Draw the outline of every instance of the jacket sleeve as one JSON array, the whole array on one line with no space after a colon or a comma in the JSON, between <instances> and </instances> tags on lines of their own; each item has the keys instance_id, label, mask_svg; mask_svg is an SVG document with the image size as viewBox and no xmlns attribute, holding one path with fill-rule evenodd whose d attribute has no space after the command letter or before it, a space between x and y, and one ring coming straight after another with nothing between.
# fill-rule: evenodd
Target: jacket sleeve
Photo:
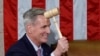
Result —
<instances>
[{"instance_id":1,"label":"jacket sleeve","mask_svg":"<svg viewBox=\"0 0 100 56\"><path fill-rule=\"evenodd\" d=\"M5 55L6 56L29 56L27 54L20 52L10 52Z\"/></svg>"}]
</instances>

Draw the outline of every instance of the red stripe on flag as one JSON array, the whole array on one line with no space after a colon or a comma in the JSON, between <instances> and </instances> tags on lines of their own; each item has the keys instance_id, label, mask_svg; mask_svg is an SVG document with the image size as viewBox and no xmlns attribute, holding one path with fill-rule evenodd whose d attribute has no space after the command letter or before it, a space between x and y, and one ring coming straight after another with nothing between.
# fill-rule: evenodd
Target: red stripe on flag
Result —
<instances>
[{"instance_id":1,"label":"red stripe on flag","mask_svg":"<svg viewBox=\"0 0 100 56\"><path fill-rule=\"evenodd\" d=\"M100 40L100 1L98 0L87 0L87 9L88 7L87 12L87 25L88 23L87 30L88 32L87 33L88 35L87 36L88 38L86 39L91 40Z\"/></svg>"},{"instance_id":2,"label":"red stripe on flag","mask_svg":"<svg viewBox=\"0 0 100 56\"><path fill-rule=\"evenodd\" d=\"M98 29L99 33L99 38L100 36L100 0L99 1L99 20L98 18L99 24L99 29L98 27L99 31Z\"/></svg>"},{"instance_id":3,"label":"red stripe on flag","mask_svg":"<svg viewBox=\"0 0 100 56\"><path fill-rule=\"evenodd\" d=\"M18 26L17 21L17 0L4 0L4 39L5 51L7 51L9 47L13 44L15 44L13 43L17 41L18 33L18 29L16 28L18 28L17 24Z\"/></svg>"},{"instance_id":4,"label":"red stripe on flag","mask_svg":"<svg viewBox=\"0 0 100 56\"><path fill-rule=\"evenodd\" d=\"M32 0L32 7L34 7L45 8L45 3L46 5L45 0Z\"/></svg>"},{"instance_id":5,"label":"red stripe on flag","mask_svg":"<svg viewBox=\"0 0 100 56\"><path fill-rule=\"evenodd\" d=\"M67 39L72 40L73 40L73 0L60 0L60 28L63 35L67 37Z\"/></svg>"}]
</instances>

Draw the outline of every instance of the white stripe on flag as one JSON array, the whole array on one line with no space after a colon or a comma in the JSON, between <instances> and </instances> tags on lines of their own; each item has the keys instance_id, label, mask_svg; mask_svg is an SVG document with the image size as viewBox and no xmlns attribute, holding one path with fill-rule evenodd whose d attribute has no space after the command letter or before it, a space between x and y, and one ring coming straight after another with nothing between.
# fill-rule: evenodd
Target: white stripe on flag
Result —
<instances>
[{"instance_id":1,"label":"white stripe on flag","mask_svg":"<svg viewBox=\"0 0 100 56\"><path fill-rule=\"evenodd\" d=\"M25 31L23 21L23 13L32 7L32 0L23 0L25 1L21 0L18 0L18 39L20 39L25 33Z\"/></svg>"},{"instance_id":2,"label":"white stripe on flag","mask_svg":"<svg viewBox=\"0 0 100 56\"><path fill-rule=\"evenodd\" d=\"M3 13L3 0L0 0L0 56L4 56L4 33L3 28L4 30L4 26Z\"/></svg>"},{"instance_id":3,"label":"white stripe on flag","mask_svg":"<svg viewBox=\"0 0 100 56\"><path fill-rule=\"evenodd\" d=\"M74 24L73 32L74 36L73 34L74 38L72 39L77 40L82 40L87 39L87 0L73 0L73 14L74 12L73 17L73 26Z\"/></svg>"},{"instance_id":4,"label":"white stripe on flag","mask_svg":"<svg viewBox=\"0 0 100 56\"><path fill-rule=\"evenodd\" d=\"M50 29L51 27L51 33L48 38L49 38L48 42L50 43L54 43L56 38L57 41L58 37L57 39L58 35L58 34L53 21L54 20L50 19L51 23ZM52 0L54 1L50 0L46 0L46 10L50 10L50 9L58 7L59 9L59 0ZM58 23L59 26L59 16L57 16L55 17ZM54 40L54 38L55 38L55 39Z\"/></svg>"}]
</instances>

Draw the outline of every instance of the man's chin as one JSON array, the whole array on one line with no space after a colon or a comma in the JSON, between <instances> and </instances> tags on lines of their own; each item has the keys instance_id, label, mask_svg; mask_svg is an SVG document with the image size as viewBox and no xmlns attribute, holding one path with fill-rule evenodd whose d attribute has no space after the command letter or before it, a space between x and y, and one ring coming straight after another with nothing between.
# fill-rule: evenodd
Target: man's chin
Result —
<instances>
[{"instance_id":1,"label":"man's chin","mask_svg":"<svg viewBox=\"0 0 100 56\"><path fill-rule=\"evenodd\" d=\"M46 43L48 40L47 36L45 36L41 39L43 43Z\"/></svg>"},{"instance_id":2,"label":"man's chin","mask_svg":"<svg viewBox=\"0 0 100 56\"><path fill-rule=\"evenodd\" d=\"M44 43L45 43L48 41L46 40L41 41Z\"/></svg>"}]
</instances>

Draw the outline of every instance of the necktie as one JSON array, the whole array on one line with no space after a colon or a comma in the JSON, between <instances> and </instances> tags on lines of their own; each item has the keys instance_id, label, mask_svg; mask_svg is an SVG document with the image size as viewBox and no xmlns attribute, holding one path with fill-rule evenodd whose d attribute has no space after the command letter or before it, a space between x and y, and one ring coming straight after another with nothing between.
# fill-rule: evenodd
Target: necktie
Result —
<instances>
[{"instance_id":1,"label":"necktie","mask_svg":"<svg viewBox=\"0 0 100 56\"><path fill-rule=\"evenodd\" d=\"M38 49L37 54L39 56L41 56L41 49Z\"/></svg>"}]
</instances>

